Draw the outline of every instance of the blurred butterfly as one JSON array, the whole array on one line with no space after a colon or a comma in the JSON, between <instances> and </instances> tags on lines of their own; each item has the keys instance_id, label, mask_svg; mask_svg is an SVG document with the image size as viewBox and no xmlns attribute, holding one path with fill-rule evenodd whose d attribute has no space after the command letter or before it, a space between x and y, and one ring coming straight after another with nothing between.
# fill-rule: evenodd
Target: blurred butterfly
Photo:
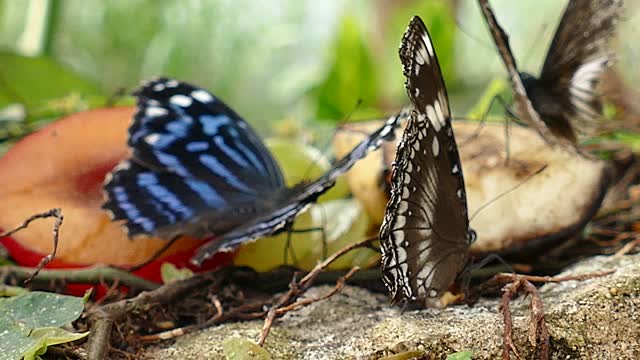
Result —
<instances>
[{"instance_id":1,"label":"blurred butterfly","mask_svg":"<svg viewBox=\"0 0 640 360\"><path fill-rule=\"evenodd\" d=\"M464 180L456 143L451 125L451 117L447 92L436 54L425 25L419 17L413 17L403 37L399 53L406 79L405 87L414 107L398 147L392 173L391 195L380 232L383 257L382 261L383 281L391 293L394 301L424 299L438 296L451 286L467 264L468 250L475 237L475 233L469 226Z\"/></svg>"},{"instance_id":2,"label":"blurred butterfly","mask_svg":"<svg viewBox=\"0 0 640 360\"><path fill-rule=\"evenodd\" d=\"M312 182L304 182L290 188L286 186L279 165L248 123L220 100L205 90L183 82L162 78L148 83L136 92L138 108L129 131L128 144L132 150L132 156L118 164L105 179L104 189L106 200L103 206L114 220L122 220L129 236L152 235L171 240L183 234L197 238L218 237L200 247L191 262L199 264L217 252L230 250L245 242L284 231L299 213L305 210L322 194L333 186L337 177L346 171L358 160L381 145L382 141L393 137L401 115L395 116L331 167L321 178Z\"/></svg>"},{"instance_id":3,"label":"blurred butterfly","mask_svg":"<svg viewBox=\"0 0 640 360\"><path fill-rule=\"evenodd\" d=\"M614 63L614 55L610 47L622 5L623 0L573 0L569 1L553 39L539 77L518 71L515 59L509 46L508 37L497 21L488 0L479 0L480 7L501 56L509 73L514 91L514 99L518 116L526 123L532 126L549 142L559 141L574 144L580 139L593 133L602 117L602 104L597 88L605 69Z\"/></svg>"}]
</instances>

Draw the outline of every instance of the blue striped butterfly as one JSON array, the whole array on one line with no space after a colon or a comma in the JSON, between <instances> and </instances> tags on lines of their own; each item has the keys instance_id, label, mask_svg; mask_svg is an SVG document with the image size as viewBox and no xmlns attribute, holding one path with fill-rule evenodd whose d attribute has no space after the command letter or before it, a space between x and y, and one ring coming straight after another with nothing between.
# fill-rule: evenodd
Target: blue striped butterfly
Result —
<instances>
[{"instance_id":1,"label":"blue striped butterfly","mask_svg":"<svg viewBox=\"0 0 640 360\"><path fill-rule=\"evenodd\" d=\"M398 146L392 171L391 194L380 231L383 281L392 295L393 302L421 300L438 296L451 286L467 264L469 246L475 239L475 232L470 228L469 223L464 180L456 143L451 124L451 116L446 88L436 54L425 25L419 17L413 17L403 37L400 49L400 57L406 79L405 86L414 108Z\"/></svg>"},{"instance_id":2,"label":"blue striped butterfly","mask_svg":"<svg viewBox=\"0 0 640 360\"><path fill-rule=\"evenodd\" d=\"M172 79L160 78L144 85L133 94L137 97L137 111L129 131L128 144L132 151L131 157L119 163L105 179L104 189L106 200L103 206L114 220L123 222L129 236L150 235L171 240L183 234L198 238L216 238L200 247L192 262L198 265L218 251L228 251L245 242L280 232L288 228L297 215L309 207L321 195L333 186L336 179L357 161L376 148L385 140L393 137L401 115L394 116L383 126L336 163L319 179L289 187L285 186L281 168L249 124L218 98L203 89Z\"/></svg>"},{"instance_id":3,"label":"blue striped butterfly","mask_svg":"<svg viewBox=\"0 0 640 360\"><path fill-rule=\"evenodd\" d=\"M602 102L598 92L598 85L606 69L614 63L615 55L611 48L612 41L623 4L623 0L570 0L565 10L548 51L539 77L518 71L515 59L511 51L507 35L498 23L488 0L479 0L479 4L497 48L508 71L514 91L515 104L518 115L524 122L533 127L549 142L561 142L573 144L596 131L602 117Z\"/></svg>"}]
</instances>

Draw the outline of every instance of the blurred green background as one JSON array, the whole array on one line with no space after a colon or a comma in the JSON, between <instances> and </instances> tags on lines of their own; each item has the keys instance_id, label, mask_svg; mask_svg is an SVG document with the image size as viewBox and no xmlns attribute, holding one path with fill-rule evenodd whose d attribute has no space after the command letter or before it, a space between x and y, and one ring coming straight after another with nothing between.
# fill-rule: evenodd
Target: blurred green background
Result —
<instances>
[{"instance_id":1,"label":"blurred green background","mask_svg":"<svg viewBox=\"0 0 640 360\"><path fill-rule=\"evenodd\" d=\"M494 78L505 78L505 72L493 46L475 0L325 0L267 0L258 2L246 0L175 1L163 0L0 0L0 120L27 118L30 123L39 124L69 112L106 105L117 91L130 91L142 80L162 75L189 81L206 88L223 99L267 136L279 120L288 119L301 127L311 123L330 124L344 120L351 113L349 120L377 117L392 113L407 102L396 48L411 15L420 15L429 26L451 95L454 114L464 115ZM522 69L537 73L566 1L550 0L492 0L498 17L511 37L514 51ZM638 1L629 1L616 46L620 52L619 68L628 84L637 88L640 78L636 65L640 59Z\"/></svg>"}]
</instances>

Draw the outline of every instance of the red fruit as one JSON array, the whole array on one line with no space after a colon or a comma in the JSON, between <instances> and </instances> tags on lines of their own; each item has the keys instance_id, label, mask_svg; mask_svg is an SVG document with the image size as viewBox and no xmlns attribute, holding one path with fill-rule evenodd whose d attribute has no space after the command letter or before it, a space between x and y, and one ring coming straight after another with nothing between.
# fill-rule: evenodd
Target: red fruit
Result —
<instances>
[{"instance_id":1,"label":"red fruit","mask_svg":"<svg viewBox=\"0 0 640 360\"><path fill-rule=\"evenodd\" d=\"M13 228L29 216L53 208L61 208L64 216L57 257L52 267L74 267L79 265L108 264L127 266L138 264L148 259L167 242L163 239L145 238L129 239L119 224L112 222L104 211L100 208L103 201L101 186L105 175L121 160L129 155L126 145L127 133L135 108L131 107L119 107L82 112L61 119L26 137L11 148L0 160L0 228L5 229ZM15 234L13 239L1 239L18 264L28 266L36 265L41 256L52 251L52 219L35 221L27 228ZM169 257L141 270L148 279L159 280L158 269L161 261L170 260L180 266L185 265L200 241L186 237L179 239L165 254ZM229 256L223 256L207 264L211 267Z\"/></svg>"}]
</instances>

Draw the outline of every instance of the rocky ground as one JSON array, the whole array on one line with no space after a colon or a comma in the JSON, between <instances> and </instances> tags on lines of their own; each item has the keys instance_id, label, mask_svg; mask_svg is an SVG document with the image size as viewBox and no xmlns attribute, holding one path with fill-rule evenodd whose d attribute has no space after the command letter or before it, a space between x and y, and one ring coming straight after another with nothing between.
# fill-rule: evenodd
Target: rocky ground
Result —
<instances>
[{"instance_id":1,"label":"rocky ground","mask_svg":"<svg viewBox=\"0 0 640 360\"><path fill-rule=\"evenodd\" d=\"M326 301L313 304L277 320L266 342L265 348L273 359L379 359L405 353L401 358L410 358L411 351L420 350L427 354L427 358L445 358L448 354L471 349L474 359L493 359L502 357L503 318L498 311L498 300L483 300L474 306L452 306L442 310L401 311L388 305L388 298L356 287L346 287L341 293ZM568 275L615 269L616 273L601 278L544 285L540 288L551 338L551 359L640 359L640 255L628 255L619 258L601 256L582 261L561 275ZM263 326L262 320L222 325L184 336L148 349L147 355L153 358L172 359L225 359L222 344L225 339L240 337L256 340ZM529 313L529 298L512 300L515 344L524 358L532 358L533 350L528 340ZM311 290L306 296L317 296L330 291L330 287L318 287Z\"/></svg>"}]
</instances>

